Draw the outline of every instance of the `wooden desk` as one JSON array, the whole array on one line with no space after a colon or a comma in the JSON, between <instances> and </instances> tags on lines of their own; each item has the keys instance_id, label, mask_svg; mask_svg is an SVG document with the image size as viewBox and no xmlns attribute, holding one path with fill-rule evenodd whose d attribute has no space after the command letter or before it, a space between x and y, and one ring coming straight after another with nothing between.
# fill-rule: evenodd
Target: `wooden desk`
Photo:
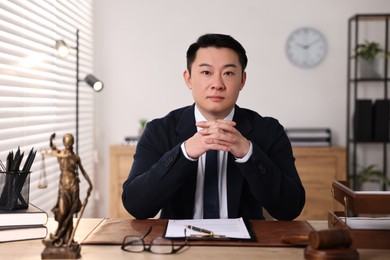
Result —
<instances>
[{"instance_id":1,"label":"wooden desk","mask_svg":"<svg viewBox=\"0 0 390 260\"><path fill-rule=\"evenodd\" d=\"M119 246L89 246L83 245L81 251L82 259L117 259L177 259L186 258L187 260L196 259L244 259L304 259L304 249L300 248L266 247L229 247L207 246L192 246L175 255L166 255L162 256L146 252L140 253L130 253L122 251ZM45 247L40 240L29 240L16 242L0 243L0 259L41 259L41 253ZM102 219L82 219L74 239L80 243L100 222ZM365 249L363 250L358 250L360 255L360 259L390 259L390 250L377 250ZM327 229L327 221L308 221L316 230ZM53 232L56 227L56 222L51 218L48 223L49 232Z\"/></svg>"}]
</instances>

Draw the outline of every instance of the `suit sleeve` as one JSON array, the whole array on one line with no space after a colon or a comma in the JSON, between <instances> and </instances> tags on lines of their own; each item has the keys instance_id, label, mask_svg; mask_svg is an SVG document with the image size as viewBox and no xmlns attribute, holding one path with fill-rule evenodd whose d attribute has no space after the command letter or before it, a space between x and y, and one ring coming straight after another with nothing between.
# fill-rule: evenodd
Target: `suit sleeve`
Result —
<instances>
[{"instance_id":1,"label":"suit sleeve","mask_svg":"<svg viewBox=\"0 0 390 260\"><path fill-rule=\"evenodd\" d=\"M142 136L137 145L134 161L128 178L123 185L122 201L126 210L137 219L141 219L150 218L156 216L161 209L168 204L182 185L186 180L188 175L186 169L190 167L196 166L197 162L193 162L187 159L183 154L180 147L181 143L176 144L171 147L163 137L167 135L162 128L157 125L153 122L148 123Z\"/></svg>"},{"instance_id":2,"label":"suit sleeve","mask_svg":"<svg viewBox=\"0 0 390 260\"><path fill-rule=\"evenodd\" d=\"M299 216L305 203L305 192L295 166L294 159L290 142L282 126L275 120L271 120L265 128L267 131L262 133L261 137L256 136L248 137L251 141L253 145L253 152L251 158L245 163L237 163L237 165L249 185L251 192L254 196L274 218L281 220L291 220Z\"/></svg>"}]
</instances>

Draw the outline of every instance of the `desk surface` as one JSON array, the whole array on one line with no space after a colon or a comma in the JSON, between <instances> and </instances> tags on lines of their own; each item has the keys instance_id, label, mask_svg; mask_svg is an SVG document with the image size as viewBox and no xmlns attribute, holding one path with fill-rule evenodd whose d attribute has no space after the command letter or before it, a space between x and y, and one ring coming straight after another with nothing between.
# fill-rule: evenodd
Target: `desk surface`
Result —
<instances>
[{"instance_id":1,"label":"desk surface","mask_svg":"<svg viewBox=\"0 0 390 260\"><path fill-rule=\"evenodd\" d=\"M245 257L245 260L252 259L304 259L304 248L265 247L242 247L198 246L189 247L183 251L175 255L166 255L162 256L146 252L140 253L130 253L122 251L119 246L102 246L82 245L81 252L82 259L163 259L178 259L184 256L187 260L196 259L207 259L213 256L223 259L241 259ZM41 239L36 240L20 241L14 242L0 243L0 259L41 259L41 252L45 249ZM75 240L81 243L86 236L100 223L101 219L92 219L86 218L81 221L75 236ZM359 249L360 259L390 259L390 250ZM316 230L327 229L327 221L308 221ZM53 219L50 219L47 225L49 232L54 232L57 224Z\"/></svg>"}]
</instances>

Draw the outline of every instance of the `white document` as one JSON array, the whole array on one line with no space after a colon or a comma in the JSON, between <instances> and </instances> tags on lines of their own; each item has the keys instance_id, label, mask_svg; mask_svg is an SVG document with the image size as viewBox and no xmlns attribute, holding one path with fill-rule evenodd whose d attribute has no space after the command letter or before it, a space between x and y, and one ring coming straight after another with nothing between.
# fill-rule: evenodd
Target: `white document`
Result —
<instances>
[{"instance_id":1,"label":"white document","mask_svg":"<svg viewBox=\"0 0 390 260\"><path fill-rule=\"evenodd\" d=\"M350 228L355 229L363 229L382 230L390 230L390 217L378 217L374 218L364 217L348 217L347 220L347 224ZM340 217L341 220L345 221L345 217Z\"/></svg>"},{"instance_id":2,"label":"white document","mask_svg":"<svg viewBox=\"0 0 390 260\"><path fill-rule=\"evenodd\" d=\"M168 223L166 232L165 237L170 238L180 238L184 237L184 230L186 230L186 236L197 235L204 235L203 233L199 232L186 228L188 225L200 228L211 231L214 235L219 236L224 236L228 238L245 239L249 239L251 238L243 219L241 218L234 219L199 219L177 220L169 220Z\"/></svg>"}]
</instances>

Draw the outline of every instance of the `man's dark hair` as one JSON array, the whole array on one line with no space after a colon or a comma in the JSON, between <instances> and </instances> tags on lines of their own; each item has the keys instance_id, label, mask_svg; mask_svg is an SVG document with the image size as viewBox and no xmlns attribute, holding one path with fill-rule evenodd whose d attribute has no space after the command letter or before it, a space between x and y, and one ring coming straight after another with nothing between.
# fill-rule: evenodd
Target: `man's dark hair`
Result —
<instances>
[{"instance_id":1,"label":"man's dark hair","mask_svg":"<svg viewBox=\"0 0 390 260\"><path fill-rule=\"evenodd\" d=\"M232 37L228 35L220 34L206 34L198 38L199 39L188 48L186 56L187 60L187 69L191 74L191 67L196 57L196 54L199 48L213 47L220 48L227 48L231 49L237 53L240 63L242 67L242 71L244 71L247 65L248 60L246 55L246 51L240 43Z\"/></svg>"}]
</instances>

